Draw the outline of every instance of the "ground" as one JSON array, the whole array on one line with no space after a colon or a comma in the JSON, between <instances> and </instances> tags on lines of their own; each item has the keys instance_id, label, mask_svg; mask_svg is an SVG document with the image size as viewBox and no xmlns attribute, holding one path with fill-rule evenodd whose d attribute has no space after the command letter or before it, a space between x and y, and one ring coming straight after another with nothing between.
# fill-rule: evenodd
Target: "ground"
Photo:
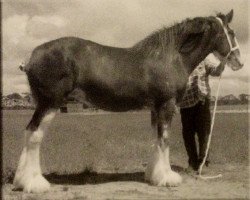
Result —
<instances>
[{"instance_id":1,"label":"ground","mask_svg":"<svg viewBox=\"0 0 250 200\"><path fill-rule=\"evenodd\" d=\"M52 184L51 190L43 194L27 194L20 191L13 191L12 179L22 148L22 133L31 116L32 111L3 111L3 182L3 199L10 199L83 199L186 199L203 198L249 199L249 151L248 147L249 129L249 113L217 113L210 153L211 165L203 168L205 175L213 175L222 174L222 178L206 180L199 179L193 173L189 174L184 171L187 166L187 159L181 135L181 126L178 114L173 122L173 132L171 136L171 151L170 156L172 168L183 176L183 183L177 187L155 187L144 182L144 172L154 141L154 136L151 132L149 115L147 111L117 114L102 113L86 115L76 113L61 114L56 118L44 140L41 151L41 162L43 171L46 177Z\"/></svg>"},{"instance_id":2,"label":"ground","mask_svg":"<svg viewBox=\"0 0 250 200\"><path fill-rule=\"evenodd\" d=\"M62 200L65 199L90 199L88 200L97 199L129 199L133 200L138 199L194 199L209 199L213 198L217 199L221 198L226 199L249 199L249 186L247 174L250 168L230 165L214 165L209 171L209 175L214 175L222 172L222 178L207 180L203 180L181 172L184 180L180 186L176 187L155 187L143 182L143 172L127 174L110 174L109 176L93 174L89 174L85 176L73 177L76 179L91 179L90 182L94 180L97 182L93 183L87 183L81 180L77 180L74 184L68 179L58 177L54 177L54 182L58 182L60 183L53 184L50 191L44 194L25 194L19 191L12 192L13 185L9 184L5 185L3 189L5 199L44 199ZM244 173L245 177L241 175Z\"/></svg>"}]
</instances>

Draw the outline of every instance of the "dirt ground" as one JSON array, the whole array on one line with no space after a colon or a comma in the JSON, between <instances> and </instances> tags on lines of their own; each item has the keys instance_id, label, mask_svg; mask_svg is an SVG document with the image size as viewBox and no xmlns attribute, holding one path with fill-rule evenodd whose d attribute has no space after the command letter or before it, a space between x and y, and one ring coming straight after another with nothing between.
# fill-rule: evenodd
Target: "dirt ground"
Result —
<instances>
[{"instance_id":1,"label":"dirt ground","mask_svg":"<svg viewBox=\"0 0 250 200\"><path fill-rule=\"evenodd\" d=\"M83 174L61 175L52 174L47 176L52 184L50 191L42 194L29 194L18 191L12 191L13 187L10 183L3 186L3 199L8 200L17 200L21 199L26 200L37 199L48 200L89 199L101 200L114 199L144 199L142 200L151 199L222 199L249 199L249 167L232 165L214 165L204 169L204 175L216 175L220 173L222 174L222 178L212 179L206 180L198 179L192 174L186 174L183 169L178 168L174 169L181 174L183 178L183 183L177 187L157 187L149 185L143 181L143 172L127 173L102 173L102 174L90 172Z\"/></svg>"}]
</instances>

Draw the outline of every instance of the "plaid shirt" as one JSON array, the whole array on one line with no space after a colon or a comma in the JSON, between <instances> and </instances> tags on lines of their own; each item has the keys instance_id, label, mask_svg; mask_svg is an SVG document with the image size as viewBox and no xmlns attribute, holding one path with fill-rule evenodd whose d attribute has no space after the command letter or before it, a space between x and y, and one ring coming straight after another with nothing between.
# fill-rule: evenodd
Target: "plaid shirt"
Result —
<instances>
[{"instance_id":1,"label":"plaid shirt","mask_svg":"<svg viewBox=\"0 0 250 200\"><path fill-rule=\"evenodd\" d=\"M194 106L200 101L204 101L206 97L210 98L210 94L211 90L209 84L209 75L216 76L220 76L220 75L224 69L224 65L223 67L220 65L216 65L207 59L206 59L200 63L191 74L189 78L184 96L181 103L179 104L180 108L186 108Z\"/></svg>"}]
</instances>

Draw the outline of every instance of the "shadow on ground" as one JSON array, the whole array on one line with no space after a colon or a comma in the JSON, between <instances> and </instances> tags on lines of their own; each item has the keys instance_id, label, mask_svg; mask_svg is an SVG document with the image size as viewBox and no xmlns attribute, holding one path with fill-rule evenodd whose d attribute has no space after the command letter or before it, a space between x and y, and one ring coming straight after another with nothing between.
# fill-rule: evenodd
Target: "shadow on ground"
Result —
<instances>
[{"instance_id":1,"label":"shadow on ground","mask_svg":"<svg viewBox=\"0 0 250 200\"><path fill-rule=\"evenodd\" d=\"M58 184L70 184L75 185L92 184L96 184L109 182L122 181L128 181L143 182L144 180L144 172L124 173L100 173L88 171L84 171L84 172L73 174L61 175L54 173L50 173L52 174L45 175L46 179L51 183Z\"/></svg>"},{"instance_id":2,"label":"shadow on ground","mask_svg":"<svg viewBox=\"0 0 250 200\"><path fill-rule=\"evenodd\" d=\"M74 185L93 184L97 184L110 182L123 181L124 181L145 182L144 177L144 172L123 173L99 173L88 170L79 173L67 174L61 174L53 173L46 175L45 176L47 180L51 183L58 184L70 184ZM179 172L183 171L185 170L181 167L177 166L172 166L172 170Z\"/></svg>"},{"instance_id":3,"label":"shadow on ground","mask_svg":"<svg viewBox=\"0 0 250 200\"><path fill-rule=\"evenodd\" d=\"M141 182L141 183L145 182L144 177L144 172L123 173L98 173L87 169L84 171L79 173L65 174L49 173L51 174L44 175L45 177L50 183L64 185L75 185L94 184L98 184L110 182L123 181L128 181ZM174 171L181 173L185 171L183 167L177 166L171 166ZM6 182L6 180L5 179L5 183L13 183L14 175L13 171ZM21 189L14 189L11 191L21 191Z\"/></svg>"}]
</instances>

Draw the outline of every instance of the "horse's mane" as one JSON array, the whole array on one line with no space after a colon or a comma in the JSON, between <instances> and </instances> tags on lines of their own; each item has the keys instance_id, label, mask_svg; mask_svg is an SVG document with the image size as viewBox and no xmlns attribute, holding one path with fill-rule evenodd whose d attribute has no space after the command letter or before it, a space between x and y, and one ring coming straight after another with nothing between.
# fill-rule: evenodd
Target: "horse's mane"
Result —
<instances>
[{"instance_id":1,"label":"horse's mane","mask_svg":"<svg viewBox=\"0 0 250 200\"><path fill-rule=\"evenodd\" d=\"M168 27L164 27L152 33L148 36L137 43L132 47L135 50L139 50L137 51L143 50L144 52L144 54L148 55L157 50L158 53L163 53L165 47L170 47L170 45L173 41L180 29L180 24L175 24L174 26Z\"/></svg>"},{"instance_id":2,"label":"horse's mane","mask_svg":"<svg viewBox=\"0 0 250 200\"><path fill-rule=\"evenodd\" d=\"M192 32L193 30L191 29L198 29L198 27L204 26L208 21L212 19L212 16L208 17L197 17L192 19L188 18L180 22L168 27L164 27L154 32L147 37L135 44L131 49L138 50L138 51L142 50L144 54L149 55L156 52L165 54L166 52L171 53L175 53L178 47L183 40L185 35ZM218 17L223 18L224 16L223 14L219 13L217 15Z\"/></svg>"}]
</instances>

